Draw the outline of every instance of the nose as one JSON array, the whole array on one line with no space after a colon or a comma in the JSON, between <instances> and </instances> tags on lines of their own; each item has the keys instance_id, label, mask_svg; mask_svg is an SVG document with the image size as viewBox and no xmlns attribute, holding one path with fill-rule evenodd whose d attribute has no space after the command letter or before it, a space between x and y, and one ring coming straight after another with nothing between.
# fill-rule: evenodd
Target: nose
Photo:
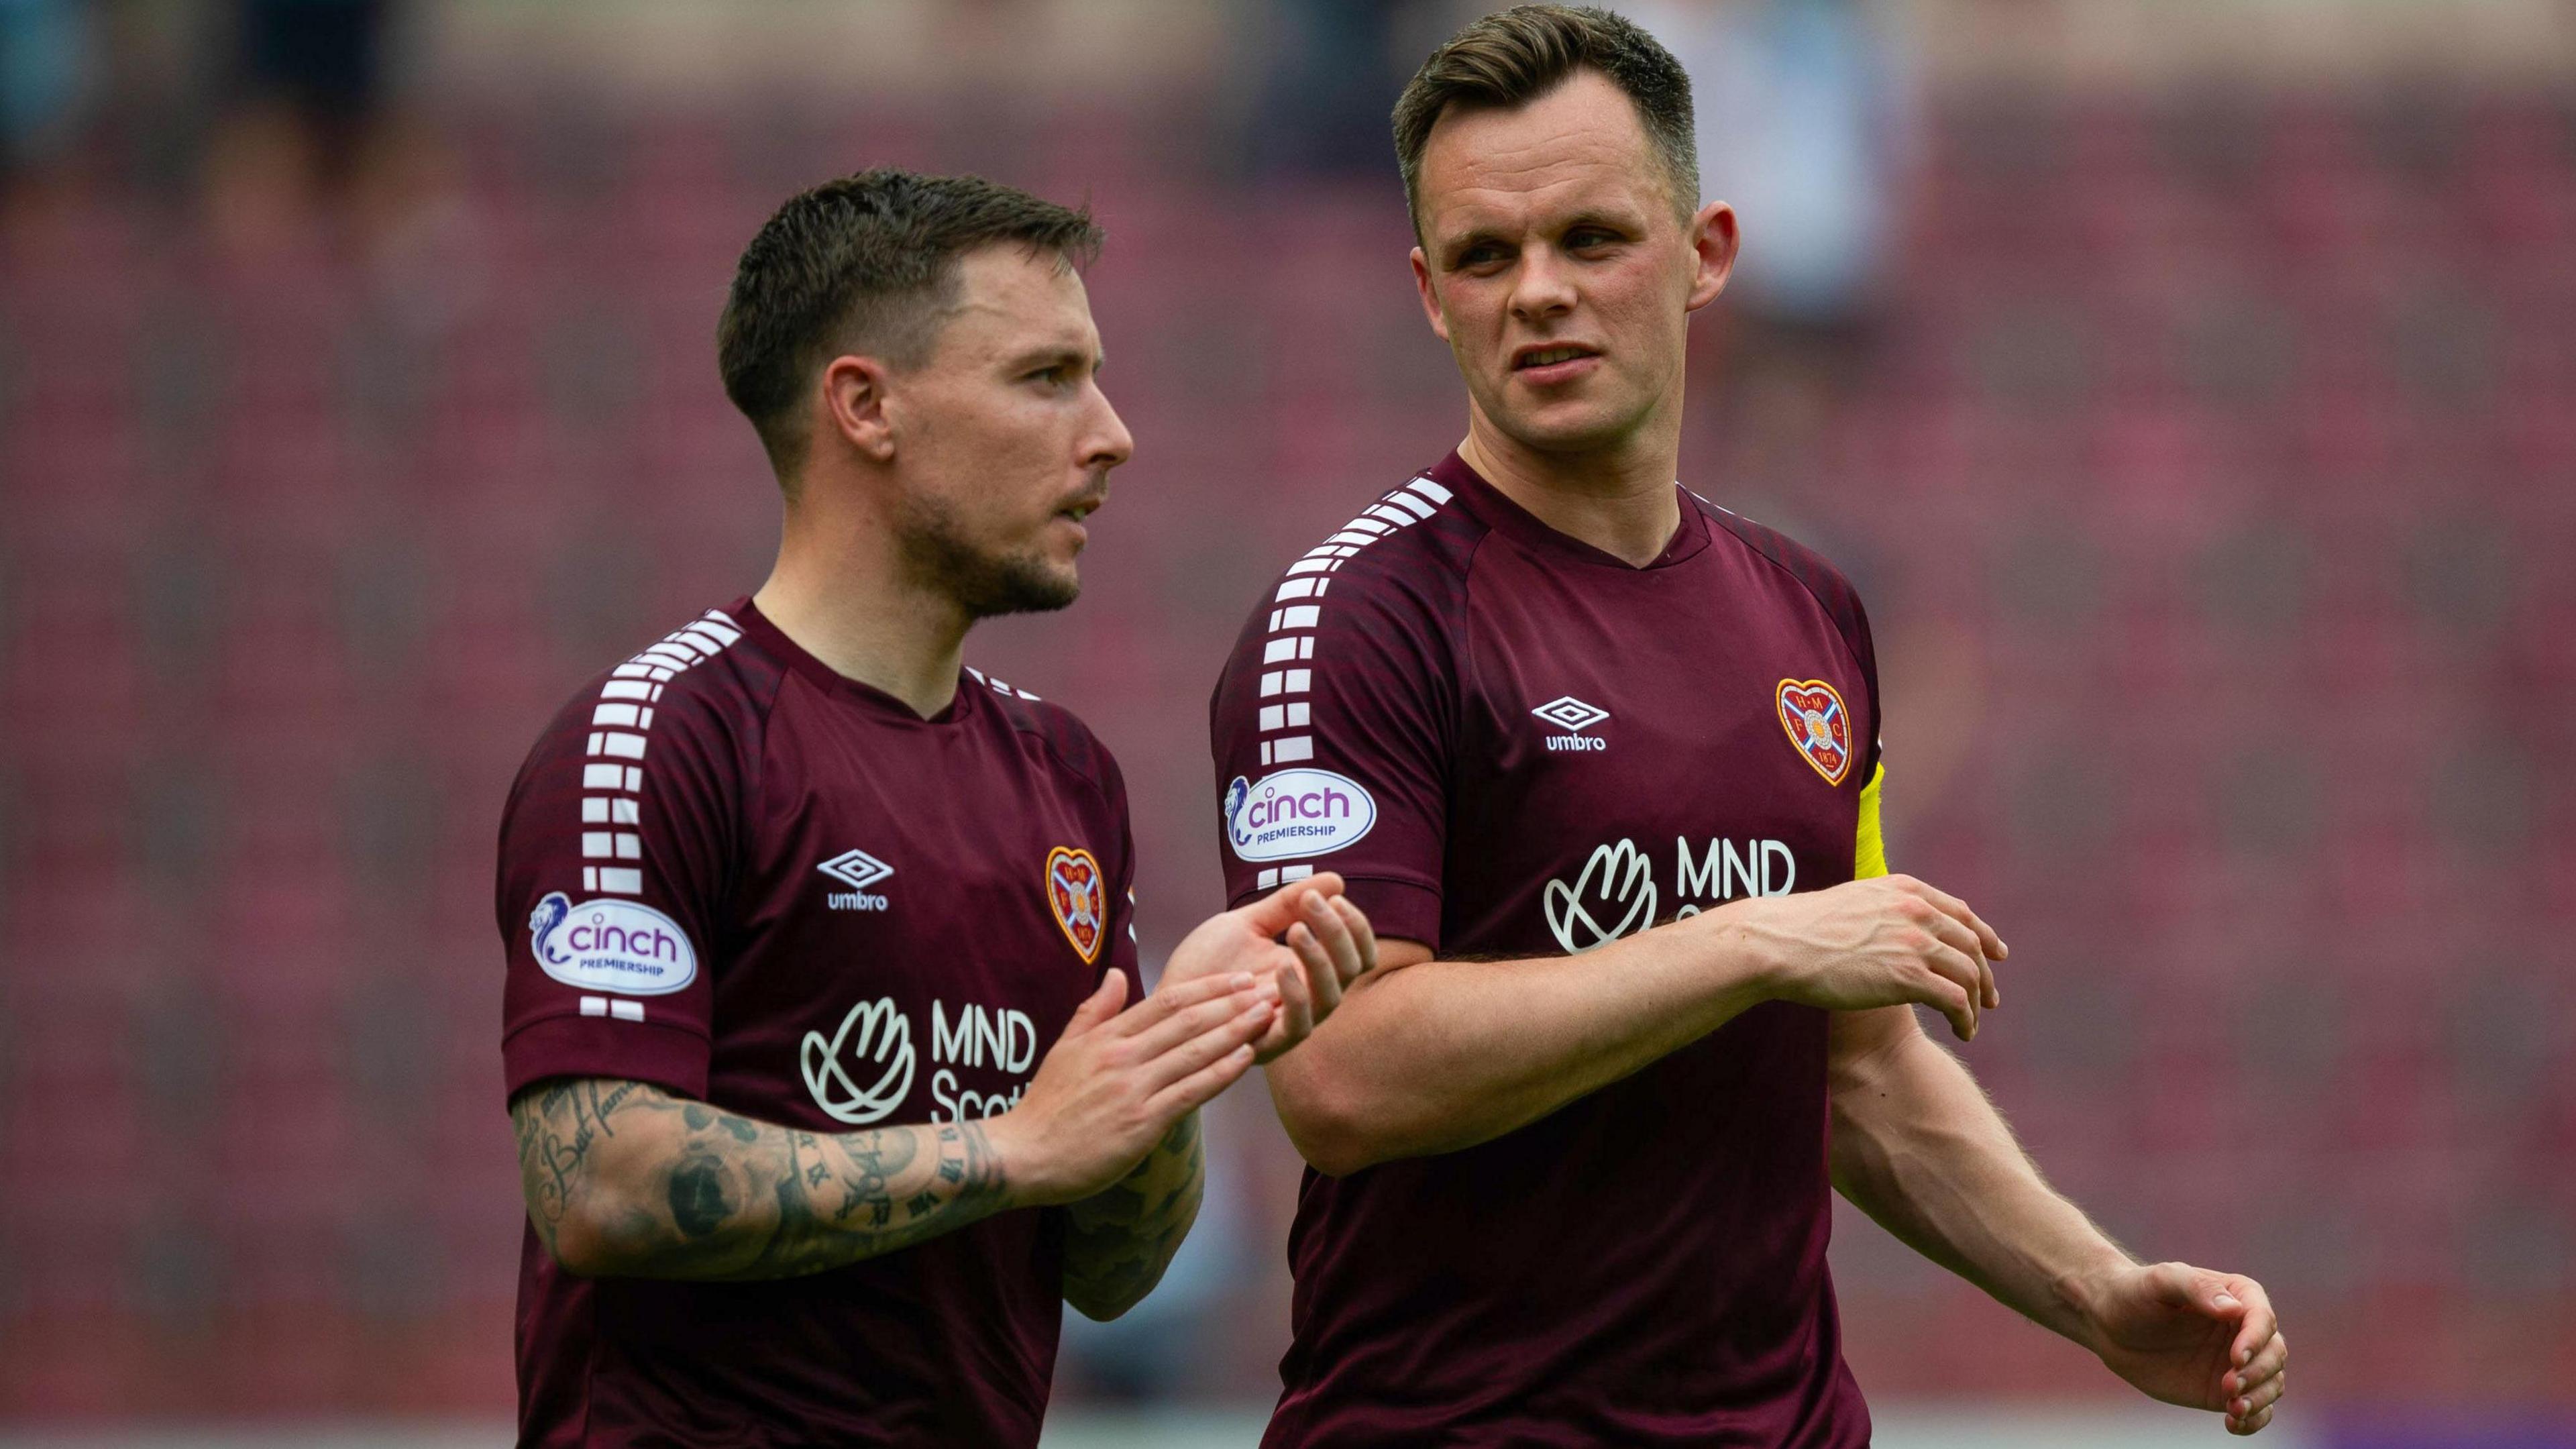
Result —
<instances>
[{"instance_id":1,"label":"nose","mask_svg":"<svg viewBox=\"0 0 2576 1449\"><path fill-rule=\"evenodd\" d=\"M1523 252L1510 297L1511 312L1516 320L1527 322L1563 315L1573 309L1577 297L1569 267L1551 246L1533 245Z\"/></svg>"},{"instance_id":2,"label":"nose","mask_svg":"<svg viewBox=\"0 0 2576 1449\"><path fill-rule=\"evenodd\" d=\"M1083 436L1081 464L1087 469L1107 470L1124 463L1132 456L1134 446L1132 435L1095 381L1090 387L1095 401L1090 425Z\"/></svg>"}]
</instances>

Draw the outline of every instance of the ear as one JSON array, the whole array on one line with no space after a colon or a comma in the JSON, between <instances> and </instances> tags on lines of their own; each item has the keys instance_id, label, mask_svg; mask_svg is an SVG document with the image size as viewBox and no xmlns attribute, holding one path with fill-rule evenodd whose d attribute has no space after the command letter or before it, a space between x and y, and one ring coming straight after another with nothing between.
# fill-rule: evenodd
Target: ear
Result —
<instances>
[{"instance_id":1,"label":"ear","mask_svg":"<svg viewBox=\"0 0 2576 1449\"><path fill-rule=\"evenodd\" d=\"M1686 309L1697 311L1716 299L1726 285L1739 250L1740 240L1736 215L1727 203L1715 200L1702 208L1692 220L1687 236L1695 254L1695 273Z\"/></svg>"},{"instance_id":2,"label":"ear","mask_svg":"<svg viewBox=\"0 0 2576 1449\"><path fill-rule=\"evenodd\" d=\"M1410 253L1410 264L1422 304L1433 331L1444 343L1450 339L1444 316L1436 297L1424 250L1418 245Z\"/></svg>"},{"instance_id":3,"label":"ear","mask_svg":"<svg viewBox=\"0 0 2576 1449\"><path fill-rule=\"evenodd\" d=\"M876 358L846 355L833 358L824 369L821 382L824 404L831 429L843 442L873 462L890 462L896 445L888 408L889 370Z\"/></svg>"}]
</instances>

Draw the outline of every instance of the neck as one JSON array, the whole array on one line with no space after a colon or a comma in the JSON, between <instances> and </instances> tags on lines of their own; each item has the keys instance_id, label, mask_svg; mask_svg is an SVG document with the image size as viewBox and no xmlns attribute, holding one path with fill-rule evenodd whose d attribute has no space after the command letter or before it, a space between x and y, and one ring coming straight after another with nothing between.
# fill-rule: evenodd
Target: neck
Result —
<instances>
[{"instance_id":1,"label":"neck","mask_svg":"<svg viewBox=\"0 0 2576 1449\"><path fill-rule=\"evenodd\" d=\"M955 600L905 569L893 531L880 519L822 505L809 494L807 501L788 504L777 563L754 599L755 606L790 640L840 674L895 697L925 719L944 711L955 695L964 637L974 621ZM844 501L852 490L833 490Z\"/></svg>"},{"instance_id":2,"label":"neck","mask_svg":"<svg viewBox=\"0 0 2576 1449\"><path fill-rule=\"evenodd\" d=\"M1556 454L1533 449L1494 426L1479 409L1471 407L1470 431L1459 450L1462 458L1495 488L1550 527L1639 568L1653 561L1668 547L1682 520L1675 494L1679 440L1678 417L1653 419L1613 446Z\"/></svg>"}]
</instances>

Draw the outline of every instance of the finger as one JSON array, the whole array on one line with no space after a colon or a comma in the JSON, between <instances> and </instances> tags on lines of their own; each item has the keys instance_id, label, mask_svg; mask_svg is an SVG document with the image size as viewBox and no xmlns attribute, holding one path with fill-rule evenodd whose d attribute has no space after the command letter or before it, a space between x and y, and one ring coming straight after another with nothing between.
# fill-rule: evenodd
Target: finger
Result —
<instances>
[{"instance_id":1,"label":"finger","mask_svg":"<svg viewBox=\"0 0 2576 1449\"><path fill-rule=\"evenodd\" d=\"M2247 1418L2239 1419L2231 1415L2226 1421L2229 1432L2240 1436L2255 1434L2271 1422L2274 1412L2274 1406L2266 1405Z\"/></svg>"},{"instance_id":2,"label":"finger","mask_svg":"<svg viewBox=\"0 0 2576 1449\"><path fill-rule=\"evenodd\" d=\"M1342 893L1342 879L1333 872L1324 872L1280 888L1269 895L1238 909L1234 914L1248 925L1261 938L1277 937L1301 916L1303 897L1313 894L1329 897Z\"/></svg>"},{"instance_id":3,"label":"finger","mask_svg":"<svg viewBox=\"0 0 2576 1449\"><path fill-rule=\"evenodd\" d=\"M1266 976L1248 979L1244 988L1176 1010L1130 1034L1139 1061L1161 1056L1206 1033L1218 1029L1238 1015L1257 1006L1266 1011L1277 1004L1277 982Z\"/></svg>"},{"instance_id":4,"label":"finger","mask_svg":"<svg viewBox=\"0 0 2576 1449\"><path fill-rule=\"evenodd\" d=\"M1966 992L1959 984L1935 972L1926 975L1918 984L1913 1000L1931 1007L1947 1018L1956 1037L1963 1042L1973 1037L1975 1023Z\"/></svg>"},{"instance_id":5,"label":"finger","mask_svg":"<svg viewBox=\"0 0 2576 1449\"><path fill-rule=\"evenodd\" d=\"M2278 1322L2265 1291L2258 1282L2245 1277L2225 1277L2220 1279L2218 1292L2212 1295L2213 1306L2218 1306L2222 1316L2232 1311L2241 1311L2242 1317L2232 1348L2231 1360L2245 1366L2278 1335Z\"/></svg>"},{"instance_id":6,"label":"finger","mask_svg":"<svg viewBox=\"0 0 2576 1449\"><path fill-rule=\"evenodd\" d=\"M1061 1035L1070 1037L1092 1030L1117 1015L1124 1002L1126 993L1126 976L1121 970L1111 969L1105 973L1100 985L1076 1009Z\"/></svg>"},{"instance_id":7,"label":"finger","mask_svg":"<svg viewBox=\"0 0 2576 1449\"><path fill-rule=\"evenodd\" d=\"M1329 1014L1332 1003L1337 1003L1342 985L1360 972L1357 947L1344 916L1336 907L1337 898L1309 897L1304 925L1326 953L1326 979L1319 977L1317 983L1329 993L1332 1002L1319 1001L1320 1014Z\"/></svg>"},{"instance_id":8,"label":"finger","mask_svg":"<svg viewBox=\"0 0 2576 1449\"><path fill-rule=\"evenodd\" d=\"M1923 928L1974 964L1976 979L1966 983L1981 1015L1983 1011L1999 1004L1987 941L1965 922L1936 908Z\"/></svg>"},{"instance_id":9,"label":"finger","mask_svg":"<svg viewBox=\"0 0 2576 1449\"><path fill-rule=\"evenodd\" d=\"M2288 1354L2286 1338L2276 1333L2271 1339L2259 1348L2249 1362L2230 1371L2222 1380L2222 1389L2230 1396L2240 1395L2285 1370Z\"/></svg>"},{"instance_id":10,"label":"finger","mask_svg":"<svg viewBox=\"0 0 2576 1449\"><path fill-rule=\"evenodd\" d=\"M1148 1097L1242 1048L1258 1051L1256 1043L1272 1026L1278 1010L1276 1003L1266 1001L1258 1007L1244 1011L1153 1059L1143 1067L1139 1078Z\"/></svg>"},{"instance_id":11,"label":"finger","mask_svg":"<svg viewBox=\"0 0 2576 1449\"><path fill-rule=\"evenodd\" d=\"M1236 1049L1197 1071L1163 1088L1148 1099L1148 1108L1159 1120L1168 1123L1210 1101L1243 1075L1253 1065L1255 1050L1247 1044Z\"/></svg>"},{"instance_id":12,"label":"finger","mask_svg":"<svg viewBox=\"0 0 2576 1449\"><path fill-rule=\"evenodd\" d=\"M1979 1023L1980 966L1976 960L1945 944L1935 942L1924 954L1924 963L1956 991L1956 997L1965 1013L1965 1031L1960 1034L1963 1041L1972 1038Z\"/></svg>"},{"instance_id":13,"label":"finger","mask_svg":"<svg viewBox=\"0 0 2576 1449\"><path fill-rule=\"evenodd\" d=\"M2002 960L2008 958L2009 950L1998 934L1962 900L1916 878L1907 877L1918 893L1944 913L1971 929L1980 938L1983 954L1991 959Z\"/></svg>"},{"instance_id":14,"label":"finger","mask_svg":"<svg viewBox=\"0 0 2576 1449\"><path fill-rule=\"evenodd\" d=\"M1356 974L1364 974L1377 966L1377 939L1366 915L1347 895L1333 897L1333 906L1352 936L1358 961Z\"/></svg>"},{"instance_id":15,"label":"finger","mask_svg":"<svg viewBox=\"0 0 2576 1449\"><path fill-rule=\"evenodd\" d=\"M1340 897L1309 895L1306 899L1306 931L1314 931L1314 941L1324 948L1333 1000L1342 1000L1342 983L1360 974L1360 944L1350 938L1350 920L1345 920L1337 907ZM1333 1008L1317 1002L1328 1014Z\"/></svg>"},{"instance_id":16,"label":"finger","mask_svg":"<svg viewBox=\"0 0 2576 1449\"><path fill-rule=\"evenodd\" d=\"M1318 1020L1327 1017L1340 1000L1342 978L1332 952L1306 921L1289 928L1286 942L1303 967L1302 974L1311 985L1313 1003Z\"/></svg>"},{"instance_id":17,"label":"finger","mask_svg":"<svg viewBox=\"0 0 2576 1449\"><path fill-rule=\"evenodd\" d=\"M1161 987L1117 1019L1112 1028L1129 1036L1151 1029L1176 1013L1216 999L1253 988L1259 978L1250 972L1212 973L1178 982L1166 980Z\"/></svg>"},{"instance_id":18,"label":"finger","mask_svg":"<svg viewBox=\"0 0 2576 1449\"><path fill-rule=\"evenodd\" d=\"M1275 1058L1310 1035L1318 1015L1308 991L1306 973L1290 968L1282 968L1277 973L1281 1007L1270 1029L1256 1045L1257 1058L1264 1061Z\"/></svg>"},{"instance_id":19,"label":"finger","mask_svg":"<svg viewBox=\"0 0 2576 1449\"><path fill-rule=\"evenodd\" d=\"M2286 1390L2286 1374L2282 1373L2266 1378L2231 1399L2226 1407L2229 1417L2239 1419L2250 1418L2255 1412L2267 1407L2278 1400Z\"/></svg>"}]
</instances>

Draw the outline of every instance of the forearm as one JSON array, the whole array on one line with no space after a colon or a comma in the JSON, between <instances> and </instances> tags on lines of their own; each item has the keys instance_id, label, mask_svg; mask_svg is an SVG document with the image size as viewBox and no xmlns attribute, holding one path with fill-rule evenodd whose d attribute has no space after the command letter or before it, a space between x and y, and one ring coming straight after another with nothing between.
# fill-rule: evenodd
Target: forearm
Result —
<instances>
[{"instance_id":1,"label":"forearm","mask_svg":"<svg viewBox=\"0 0 2576 1449\"><path fill-rule=\"evenodd\" d=\"M1103 1321L1118 1317L1143 1298L1158 1283L1195 1220L1203 1194L1204 1152L1197 1111L1182 1117L1138 1166L1106 1191L1070 1205L1063 1297L1087 1317Z\"/></svg>"},{"instance_id":2,"label":"forearm","mask_svg":"<svg viewBox=\"0 0 2576 1449\"><path fill-rule=\"evenodd\" d=\"M1905 1014L1902 1031L1889 1032L1863 1052L1838 1052L1831 1075L1832 1130L1831 1173L1837 1190L1900 1240L2029 1318L2077 1342L2098 1348L2087 1308L2095 1284L2131 1262L2078 1208L2047 1185L1963 1064L1914 1026L1907 1008L1883 1008ZM1837 1018L1838 1033L1850 1019L1878 1013L1842 1013Z\"/></svg>"},{"instance_id":3,"label":"forearm","mask_svg":"<svg viewBox=\"0 0 2576 1449\"><path fill-rule=\"evenodd\" d=\"M1382 1161L1461 1149L1502 1135L1629 1074L1704 1035L1763 998L1755 960L1712 918L1668 924L1581 956L1510 961L1421 961L1364 977L1306 1042L1265 1069L1281 1119L1309 1162L1337 1175Z\"/></svg>"},{"instance_id":4,"label":"forearm","mask_svg":"<svg viewBox=\"0 0 2576 1449\"><path fill-rule=\"evenodd\" d=\"M525 1089L511 1103L525 1194L538 1237L560 1263L587 1276L744 1280L798 1276L844 1266L951 1232L1012 1205L1002 1164L979 1123L929 1124L823 1135L762 1122L628 1080L557 1079Z\"/></svg>"}]
</instances>

